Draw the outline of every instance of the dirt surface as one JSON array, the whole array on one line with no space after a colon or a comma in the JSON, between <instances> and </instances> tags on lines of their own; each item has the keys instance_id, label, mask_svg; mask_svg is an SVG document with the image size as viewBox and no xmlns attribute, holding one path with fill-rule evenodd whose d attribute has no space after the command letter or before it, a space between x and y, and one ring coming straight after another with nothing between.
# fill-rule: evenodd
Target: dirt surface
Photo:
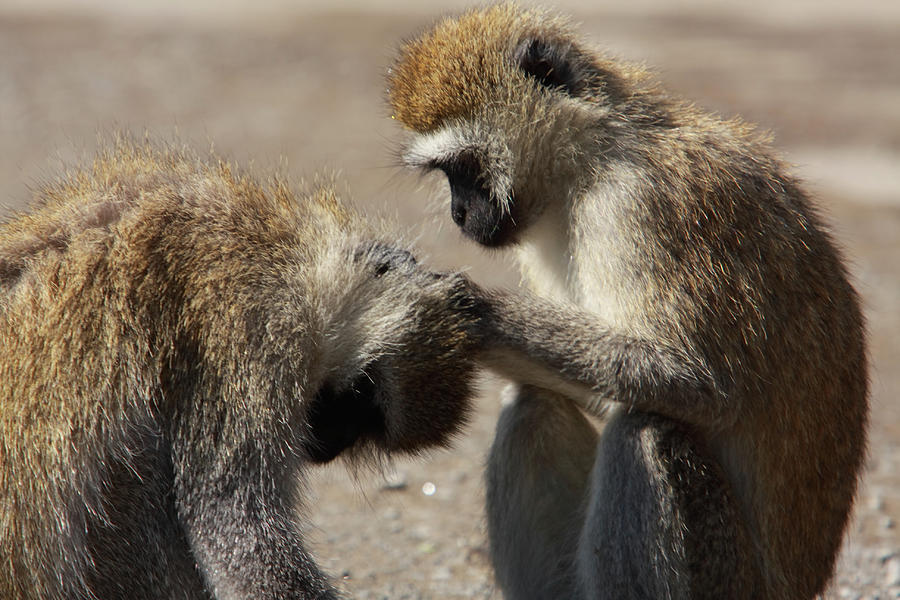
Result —
<instances>
[{"instance_id":1,"label":"dirt surface","mask_svg":"<svg viewBox=\"0 0 900 600\"><path fill-rule=\"evenodd\" d=\"M417 178L396 168L394 158L399 132L383 102L383 74L399 41L422 28L448 7L395 0L330 4L323 0L305 4L284 0L117 3L112 0L0 0L0 205L21 208L31 187L91 155L99 133L122 129L187 140L264 171L278 165L298 178L323 169L340 170L356 203L368 212L394 217L415 237L432 265L463 267L482 283L515 285L518 277L509 266L463 242L448 221L443 181ZM601 48L654 65L668 86L725 115L739 114L776 132L777 145L811 183L850 258L871 326L872 416L870 454L853 523L829 598L900 598L900 134L900 4L893 0L845 2L798 0L758 0L753 3L638 1L625 5L572 1L561 4ZM342 464L317 472L309 484L312 499L305 513L318 558L348 595L361 598L497 598L485 556L482 468L497 412L500 383L486 378L474 420L452 450L414 461L401 461L387 480L376 474L349 475Z\"/></svg>"}]
</instances>

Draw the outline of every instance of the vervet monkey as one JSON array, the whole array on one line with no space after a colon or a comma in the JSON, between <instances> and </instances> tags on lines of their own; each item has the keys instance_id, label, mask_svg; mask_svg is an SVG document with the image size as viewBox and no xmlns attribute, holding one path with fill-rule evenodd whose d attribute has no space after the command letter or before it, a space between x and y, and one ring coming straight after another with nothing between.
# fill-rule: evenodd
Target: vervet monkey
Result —
<instances>
[{"instance_id":1,"label":"vervet monkey","mask_svg":"<svg viewBox=\"0 0 900 600\"><path fill-rule=\"evenodd\" d=\"M403 46L388 76L393 116L413 132L402 154L407 165L447 174L453 219L466 236L487 247L509 250L517 255L525 282L544 302L495 296L483 306L490 363L522 384L515 401L502 412L487 469L487 508L491 554L498 582L508 598L742 598L801 599L820 594L831 576L863 463L867 417L867 364L862 315L840 255L807 194L772 151L765 136L737 120L725 121L663 91L642 68L602 56L578 38L565 20L542 11L503 3L444 20ZM609 406L608 420L600 436L583 414L598 415Z\"/></svg>"},{"instance_id":2,"label":"vervet monkey","mask_svg":"<svg viewBox=\"0 0 900 600\"><path fill-rule=\"evenodd\" d=\"M335 598L336 594L308 551L295 519L302 473L346 450L361 460L444 445L466 418L472 369L466 329L471 323L461 278L420 270L409 252L340 203L328 184L298 196L278 178L263 184L226 163L124 141L98 158L93 166L39 191L33 212L12 217L0 229L0 592L2 599Z\"/></svg>"}]
</instances>

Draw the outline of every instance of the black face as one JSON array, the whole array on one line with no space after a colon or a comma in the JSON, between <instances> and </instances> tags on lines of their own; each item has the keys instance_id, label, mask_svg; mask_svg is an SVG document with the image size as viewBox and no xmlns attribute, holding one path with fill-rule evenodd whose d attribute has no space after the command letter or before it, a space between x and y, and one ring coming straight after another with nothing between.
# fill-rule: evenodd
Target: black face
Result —
<instances>
[{"instance_id":1,"label":"black face","mask_svg":"<svg viewBox=\"0 0 900 600\"><path fill-rule=\"evenodd\" d=\"M346 389L337 390L330 384L326 384L317 394L309 409L308 422L309 437L304 441L304 449L312 462L325 463L332 460L363 437L377 437L383 434L385 426L384 415L376 404L376 385L370 375L362 373Z\"/></svg>"},{"instance_id":2,"label":"black face","mask_svg":"<svg viewBox=\"0 0 900 600\"><path fill-rule=\"evenodd\" d=\"M465 235L480 244L490 247L500 247L514 242L515 222L512 215L514 200L510 198L509 211L503 209L499 201L493 198L490 190L483 179L481 165L472 155L462 154L451 161L435 164L434 167L443 171L447 177L451 193L451 217Z\"/></svg>"}]
</instances>

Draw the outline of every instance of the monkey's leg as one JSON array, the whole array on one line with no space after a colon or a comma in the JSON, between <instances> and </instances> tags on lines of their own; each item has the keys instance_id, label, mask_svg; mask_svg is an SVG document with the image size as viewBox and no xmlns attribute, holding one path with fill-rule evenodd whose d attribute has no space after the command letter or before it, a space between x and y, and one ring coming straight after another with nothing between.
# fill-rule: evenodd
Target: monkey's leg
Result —
<instances>
[{"instance_id":1,"label":"monkey's leg","mask_svg":"<svg viewBox=\"0 0 900 600\"><path fill-rule=\"evenodd\" d=\"M591 478L592 484L584 529L580 540L577 562L579 583L586 598L615 600L744 599L759 597L760 581L743 522L720 468L688 428L666 418L642 413L623 412L612 417L604 430Z\"/></svg>"},{"instance_id":2,"label":"monkey's leg","mask_svg":"<svg viewBox=\"0 0 900 600\"><path fill-rule=\"evenodd\" d=\"M491 555L498 583L508 600L576 598L573 563L583 516L589 477L597 441L597 434L592 426L571 401L550 392L525 386L501 413L487 465L487 516Z\"/></svg>"}]
</instances>

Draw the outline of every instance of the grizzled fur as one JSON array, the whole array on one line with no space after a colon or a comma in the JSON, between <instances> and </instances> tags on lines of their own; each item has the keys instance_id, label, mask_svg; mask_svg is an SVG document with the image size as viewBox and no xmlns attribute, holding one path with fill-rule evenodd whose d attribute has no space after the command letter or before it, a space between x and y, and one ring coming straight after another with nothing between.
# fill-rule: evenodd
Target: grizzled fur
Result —
<instances>
[{"instance_id":1,"label":"grizzled fur","mask_svg":"<svg viewBox=\"0 0 900 600\"><path fill-rule=\"evenodd\" d=\"M501 417L488 469L488 524L497 579L509 598L812 598L827 585L847 522L864 456L867 415L867 365L862 315L840 255L805 191L751 126L718 118L662 91L643 69L606 58L579 40L563 19L505 3L444 20L403 47L388 77L394 116L412 131L403 156L408 165L447 174L452 216L465 235L488 247L508 248L518 256L525 282L544 301L494 297L484 322L496 329L486 360L525 385ZM598 415L610 406L609 420L599 437L581 412Z\"/></svg>"},{"instance_id":2,"label":"grizzled fur","mask_svg":"<svg viewBox=\"0 0 900 600\"><path fill-rule=\"evenodd\" d=\"M332 598L336 595L306 549L295 521L298 479L311 464L330 460L348 448L358 457L444 445L466 418L471 368L458 278L420 270L411 255L339 202L327 184L299 196L276 178L264 186L225 163L124 142L96 160L93 166L39 192L33 212L15 216L0 228L0 594L4 599L121 598Z\"/></svg>"}]
</instances>

